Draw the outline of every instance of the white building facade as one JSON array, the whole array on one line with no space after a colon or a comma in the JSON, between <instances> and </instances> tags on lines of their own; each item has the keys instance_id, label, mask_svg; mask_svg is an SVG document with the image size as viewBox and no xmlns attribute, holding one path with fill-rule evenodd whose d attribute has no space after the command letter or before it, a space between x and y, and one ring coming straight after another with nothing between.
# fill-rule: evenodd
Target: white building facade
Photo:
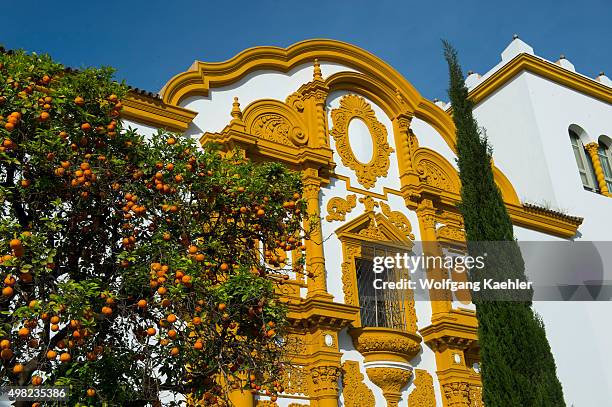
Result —
<instances>
[{"instance_id":1,"label":"white building facade","mask_svg":"<svg viewBox=\"0 0 612 407\"><path fill-rule=\"evenodd\" d=\"M288 270L292 278L281 290L289 305L293 330L289 339L296 346L291 367L282 379L286 391L275 401L262 394L232 394L239 406L458 406L482 407L476 317L467 292L457 292L430 299L440 292L425 292L429 300L408 289L385 292L372 291L374 257L399 252L460 255L466 251L463 224L458 208L460 184L457 172L455 134L448 105L424 99L410 83L384 61L350 44L328 40L309 40L285 48L255 47L221 63L195 62L189 70L171 79L158 96L134 91L125 103L124 121L148 135L161 127L231 148L238 147L254 160L279 160L303 174L308 212L317 217L307 249L306 269L315 276L309 279ZM578 74L566 58L553 63L536 56L531 47L516 37L503 52L501 62L485 75L470 74L467 79L478 122L484 128L494 151L494 174L515 227L516 238L527 241L607 241L612 234L612 83L603 73L594 79ZM612 406L612 354L609 350L611 301L542 302L534 305L544 320L568 407ZM456 271L433 266L420 271L429 278L461 280ZM610 266L603 277L612 280Z\"/></svg>"}]
</instances>

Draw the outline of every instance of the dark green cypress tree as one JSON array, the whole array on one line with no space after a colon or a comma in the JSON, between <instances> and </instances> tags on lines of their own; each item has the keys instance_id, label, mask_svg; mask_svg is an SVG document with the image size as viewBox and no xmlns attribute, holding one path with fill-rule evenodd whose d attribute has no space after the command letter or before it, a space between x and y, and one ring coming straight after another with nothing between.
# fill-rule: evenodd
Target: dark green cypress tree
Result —
<instances>
[{"instance_id":1,"label":"dark green cypress tree","mask_svg":"<svg viewBox=\"0 0 612 407\"><path fill-rule=\"evenodd\" d=\"M540 406L561 407L565 406L561 384L556 376L556 368L541 319L531 308L532 292L497 294L497 298L492 298L493 292L481 291L472 293L479 325L479 337L484 404L488 407L517 407ZM491 164L492 150L488 143L485 132L480 129L473 115L473 104L468 98L468 92L455 50L448 42L443 41L445 59L448 63L450 80L448 93L452 105L454 122L456 127L458 164L462 186L460 210L464 219L469 253L474 256L487 252L486 268L470 274L472 281L481 281L485 278L496 280L519 279L526 282L524 262L513 234L513 227L499 190L495 183Z\"/></svg>"}]
</instances>

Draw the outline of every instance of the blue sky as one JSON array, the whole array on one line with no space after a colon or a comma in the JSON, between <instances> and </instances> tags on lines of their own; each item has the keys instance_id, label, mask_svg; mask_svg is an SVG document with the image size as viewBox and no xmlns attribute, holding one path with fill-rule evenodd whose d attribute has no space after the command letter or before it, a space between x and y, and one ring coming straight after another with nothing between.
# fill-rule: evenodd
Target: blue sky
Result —
<instances>
[{"instance_id":1,"label":"blue sky","mask_svg":"<svg viewBox=\"0 0 612 407\"><path fill-rule=\"evenodd\" d=\"M212 2L207 0L169 1L150 0L62 1L47 2L18 0L3 8L0 18L0 43L6 47L49 53L62 63L75 67L109 65L118 69L117 77L137 87L156 92L175 74L186 70L194 60L217 61L228 59L243 49L258 45L286 46L303 39L324 37L347 41L376 54L399 71L426 97L446 99L447 74L441 51L440 38L447 38L458 49L464 69L483 73L499 61L499 55L515 33L532 46L538 55L555 61L562 52L575 65L578 72L594 77L603 70L612 76L612 24L612 0L557 1L517 0L495 1L389 1L385 0L353 1L322 0L312 1L275 1L265 0Z\"/></svg>"}]
</instances>

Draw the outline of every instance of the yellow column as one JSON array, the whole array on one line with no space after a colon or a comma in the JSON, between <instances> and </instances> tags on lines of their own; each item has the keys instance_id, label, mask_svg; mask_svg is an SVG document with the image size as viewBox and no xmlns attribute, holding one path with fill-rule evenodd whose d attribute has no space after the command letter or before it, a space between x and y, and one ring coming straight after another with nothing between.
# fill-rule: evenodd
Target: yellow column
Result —
<instances>
[{"instance_id":1,"label":"yellow column","mask_svg":"<svg viewBox=\"0 0 612 407\"><path fill-rule=\"evenodd\" d=\"M326 282L325 263L323 249L323 239L321 227L319 196L321 182L316 169L308 168L303 173L303 194L307 204L307 218L305 228L310 237L306 242L306 270L311 273L307 281L308 293L308 297L319 296L332 297L327 293Z\"/></svg>"},{"instance_id":2,"label":"yellow column","mask_svg":"<svg viewBox=\"0 0 612 407\"><path fill-rule=\"evenodd\" d=\"M603 195L610 195L610 191L608 190L606 182L605 177L598 154L599 145L595 141L585 145L585 148L589 154L591 159L597 180L600 190Z\"/></svg>"},{"instance_id":3,"label":"yellow column","mask_svg":"<svg viewBox=\"0 0 612 407\"><path fill-rule=\"evenodd\" d=\"M417 209L417 215L419 219L419 223L424 256L428 257L442 256L442 252L439 244L437 240L435 225L436 221L435 209L431 200L425 199L419 205ZM437 290L432 288L429 293L430 295L432 310L432 319L450 311L451 307L449 292L445 290ZM438 268L434 263L434 267L428 268L427 273L428 278L430 278L441 281L442 279L447 278L445 270Z\"/></svg>"},{"instance_id":4,"label":"yellow column","mask_svg":"<svg viewBox=\"0 0 612 407\"><path fill-rule=\"evenodd\" d=\"M340 376L340 368L336 366L318 366L312 368L310 372L312 391L312 393L317 402L316 407L338 407L338 380Z\"/></svg>"},{"instance_id":5,"label":"yellow column","mask_svg":"<svg viewBox=\"0 0 612 407\"><path fill-rule=\"evenodd\" d=\"M254 398L253 394L249 391L245 390L234 390L229 393L229 399L234 406L239 407L254 407Z\"/></svg>"}]
</instances>

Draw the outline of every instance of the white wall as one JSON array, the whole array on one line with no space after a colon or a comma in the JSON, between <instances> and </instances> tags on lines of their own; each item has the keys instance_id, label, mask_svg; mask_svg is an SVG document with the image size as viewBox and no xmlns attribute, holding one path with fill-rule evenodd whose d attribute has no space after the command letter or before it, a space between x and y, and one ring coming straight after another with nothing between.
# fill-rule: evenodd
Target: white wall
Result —
<instances>
[{"instance_id":1,"label":"white wall","mask_svg":"<svg viewBox=\"0 0 612 407\"><path fill-rule=\"evenodd\" d=\"M542 205L584 218L576 240L593 241L610 241L612 237L612 199L586 190L582 186L567 130L571 124L579 125L594 142L601 134L612 135L612 106L528 72L523 72L476 106L475 114L479 124L487 129L487 134L494 149L494 161L512 182L521 200ZM612 335L612 326L609 322L612 306L611 302L565 302L541 301L533 305L544 320L548 339L556 361L558 376L562 383L567 406L612 406L612 353L609 349L609 339ZM556 238L533 231L516 227L515 234L519 240L555 240ZM605 263L604 278L612 282L612 253L600 252Z\"/></svg>"}]
</instances>

